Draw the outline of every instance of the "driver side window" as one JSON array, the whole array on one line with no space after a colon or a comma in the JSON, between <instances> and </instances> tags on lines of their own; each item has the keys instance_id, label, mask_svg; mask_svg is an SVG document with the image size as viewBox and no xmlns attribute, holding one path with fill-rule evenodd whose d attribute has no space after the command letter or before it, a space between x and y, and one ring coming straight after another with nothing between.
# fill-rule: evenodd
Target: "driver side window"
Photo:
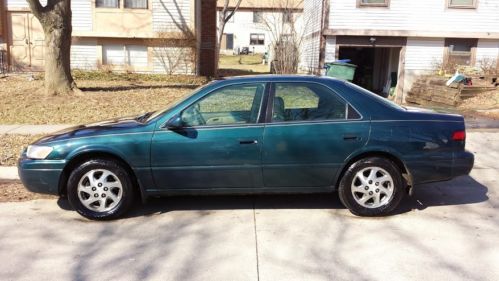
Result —
<instances>
[{"instance_id":1,"label":"driver side window","mask_svg":"<svg viewBox=\"0 0 499 281\"><path fill-rule=\"evenodd\" d=\"M181 115L182 121L185 126L221 125L244 124L252 124L257 122L265 87L265 83L256 83L252 84L245 84L229 86L216 90L200 100L196 102L184 110Z\"/></svg>"}]
</instances>

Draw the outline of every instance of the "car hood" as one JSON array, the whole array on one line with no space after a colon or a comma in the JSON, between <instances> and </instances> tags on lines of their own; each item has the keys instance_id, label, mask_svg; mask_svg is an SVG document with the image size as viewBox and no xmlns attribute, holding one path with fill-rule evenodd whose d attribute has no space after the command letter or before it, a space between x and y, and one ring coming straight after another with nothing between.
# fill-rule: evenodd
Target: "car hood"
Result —
<instances>
[{"instance_id":1,"label":"car hood","mask_svg":"<svg viewBox=\"0 0 499 281\"><path fill-rule=\"evenodd\" d=\"M138 130L147 126L147 124L136 121L138 116L128 116L126 117L116 118L93 123L75 126L47 135L35 142L35 144L42 144L57 141L68 140L74 138L87 137L111 134L121 133Z\"/></svg>"}]
</instances>

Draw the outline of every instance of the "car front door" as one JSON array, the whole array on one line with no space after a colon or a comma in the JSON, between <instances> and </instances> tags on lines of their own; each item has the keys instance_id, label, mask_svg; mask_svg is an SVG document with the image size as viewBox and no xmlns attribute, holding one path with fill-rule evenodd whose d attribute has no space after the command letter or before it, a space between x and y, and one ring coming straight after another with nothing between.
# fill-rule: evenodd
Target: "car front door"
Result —
<instances>
[{"instance_id":1,"label":"car front door","mask_svg":"<svg viewBox=\"0 0 499 281\"><path fill-rule=\"evenodd\" d=\"M287 82L285 83L273 83L271 87L267 121L264 132L264 142L262 158L262 164L264 184L265 188L284 188L315 187L320 188L331 187L335 176L347 157L366 143L369 132L369 122L363 120L360 114L350 105L332 90L321 84L309 82Z\"/></svg>"},{"instance_id":2,"label":"car front door","mask_svg":"<svg viewBox=\"0 0 499 281\"><path fill-rule=\"evenodd\" d=\"M185 108L177 116L181 123L181 127L174 129L163 128L155 132L152 140L151 151L151 168L156 185L159 190L191 190L222 188L251 188L262 185L261 162L261 149L263 133L263 124L259 123L261 108L266 86L264 82L244 84L231 85L216 89Z\"/></svg>"}]
</instances>

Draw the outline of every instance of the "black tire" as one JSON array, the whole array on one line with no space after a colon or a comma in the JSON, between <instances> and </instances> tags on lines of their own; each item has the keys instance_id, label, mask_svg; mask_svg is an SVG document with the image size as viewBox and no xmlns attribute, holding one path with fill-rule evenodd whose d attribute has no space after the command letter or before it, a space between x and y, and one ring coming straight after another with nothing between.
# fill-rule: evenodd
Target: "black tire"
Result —
<instances>
[{"instance_id":1,"label":"black tire","mask_svg":"<svg viewBox=\"0 0 499 281\"><path fill-rule=\"evenodd\" d=\"M352 164L344 174L341 180L338 188L338 192L340 200L345 207L349 209L352 214L359 216L380 216L387 215L394 211L399 205L405 194L403 181L401 173L398 167L391 161L387 159L378 157L368 157L360 160ZM391 176L393 183L393 190L391 196L387 198L383 205L376 207L369 207L363 206L354 198L354 194L352 192L352 184L358 172L371 167L380 168L387 172Z\"/></svg>"},{"instance_id":2,"label":"black tire","mask_svg":"<svg viewBox=\"0 0 499 281\"><path fill-rule=\"evenodd\" d=\"M105 159L92 159L81 164L72 171L69 177L67 187L67 196L72 207L81 215L92 220L107 220L119 218L121 216L132 207L134 196L134 188L133 183L127 170L118 162ZM78 186L82 177L92 170L106 170L112 172L118 178L121 183L121 198L117 204L111 209L104 211L95 211L86 207L80 200L78 192Z\"/></svg>"}]
</instances>

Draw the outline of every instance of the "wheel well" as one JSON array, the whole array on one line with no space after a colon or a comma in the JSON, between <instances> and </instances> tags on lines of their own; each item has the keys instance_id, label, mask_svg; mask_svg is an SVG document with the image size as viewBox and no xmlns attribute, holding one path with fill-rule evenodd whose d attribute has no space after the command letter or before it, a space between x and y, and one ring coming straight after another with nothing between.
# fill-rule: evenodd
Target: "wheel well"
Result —
<instances>
[{"instance_id":1,"label":"wheel well","mask_svg":"<svg viewBox=\"0 0 499 281\"><path fill-rule=\"evenodd\" d=\"M62 197L67 195L67 183L71 172L79 165L88 160L93 159L101 159L117 161L124 167L131 176L132 183L138 194L142 197L142 193L139 185L138 180L133 170L129 164L120 157L114 154L105 152L86 152L78 155L71 159L68 163L64 168L59 181L59 193Z\"/></svg>"},{"instance_id":2,"label":"wheel well","mask_svg":"<svg viewBox=\"0 0 499 281\"><path fill-rule=\"evenodd\" d=\"M378 157L387 159L393 162L399 169L402 174L402 177L408 186L412 186L412 178L405 165L399 158L390 153L384 152L378 151L380 152L368 152L360 154L350 159L348 163L344 166L338 178L337 177L336 188L337 188L344 174L352 164L362 159L372 157Z\"/></svg>"}]
</instances>

